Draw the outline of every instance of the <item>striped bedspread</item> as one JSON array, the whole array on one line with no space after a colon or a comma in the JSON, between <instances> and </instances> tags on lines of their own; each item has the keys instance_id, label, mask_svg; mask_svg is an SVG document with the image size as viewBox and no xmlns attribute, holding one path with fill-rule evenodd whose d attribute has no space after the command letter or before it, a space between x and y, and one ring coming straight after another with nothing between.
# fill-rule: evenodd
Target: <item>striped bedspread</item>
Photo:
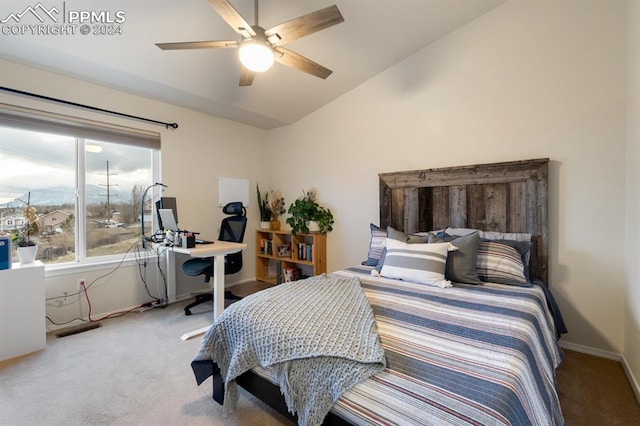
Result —
<instances>
[{"instance_id":1,"label":"striped bedspread","mask_svg":"<svg viewBox=\"0 0 640 426\"><path fill-rule=\"evenodd\" d=\"M334 272L338 275L359 277L366 296L372 305L380 337L387 359L387 368L346 392L334 405L332 412L354 424L397 425L466 424L485 425L564 425L555 385L555 368L561 363L561 353L558 347L552 318L542 289L538 287L518 287L495 284L479 286L460 286L444 289L370 276L370 268L360 267ZM268 371L258 368L256 373L268 376Z\"/></svg>"}]
</instances>

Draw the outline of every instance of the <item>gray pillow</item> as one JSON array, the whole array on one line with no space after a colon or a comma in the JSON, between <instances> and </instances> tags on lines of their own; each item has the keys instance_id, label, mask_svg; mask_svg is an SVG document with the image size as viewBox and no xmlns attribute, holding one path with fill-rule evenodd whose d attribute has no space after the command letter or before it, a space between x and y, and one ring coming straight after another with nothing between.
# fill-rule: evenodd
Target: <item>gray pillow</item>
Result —
<instances>
[{"instance_id":1,"label":"gray pillow","mask_svg":"<svg viewBox=\"0 0 640 426\"><path fill-rule=\"evenodd\" d=\"M446 242L450 242L459 249L458 250L449 252L446 264L445 274L445 278L454 282L469 284L479 285L483 284L478 275L477 268L478 247L480 238L478 232L473 233L465 236L451 236L444 234L437 235L429 234L429 243Z\"/></svg>"},{"instance_id":2,"label":"gray pillow","mask_svg":"<svg viewBox=\"0 0 640 426\"><path fill-rule=\"evenodd\" d=\"M401 231L399 231L391 227L387 227L387 238L396 240L410 244L418 243L427 243L428 241L427 236L409 235Z\"/></svg>"}]
</instances>

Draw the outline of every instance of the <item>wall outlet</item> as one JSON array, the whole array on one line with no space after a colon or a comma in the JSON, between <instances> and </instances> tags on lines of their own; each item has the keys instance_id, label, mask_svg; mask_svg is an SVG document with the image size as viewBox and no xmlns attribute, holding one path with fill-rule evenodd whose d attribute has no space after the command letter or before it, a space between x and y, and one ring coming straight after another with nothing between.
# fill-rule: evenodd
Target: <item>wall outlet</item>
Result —
<instances>
[{"instance_id":1,"label":"wall outlet","mask_svg":"<svg viewBox=\"0 0 640 426\"><path fill-rule=\"evenodd\" d=\"M68 292L64 291L63 293L63 297L62 302L65 303L68 301Z\"/></svg>"},{"instance_id":2,"label":"wall outlet","mask_svg":"<svg viewBox=\"0 0 640 426\"><path fill-rule=\"evenodd\" d=\"M77 289L80 291L83 291L86 285L86 279L78 279Z\"/></svg>"}]
</instances>

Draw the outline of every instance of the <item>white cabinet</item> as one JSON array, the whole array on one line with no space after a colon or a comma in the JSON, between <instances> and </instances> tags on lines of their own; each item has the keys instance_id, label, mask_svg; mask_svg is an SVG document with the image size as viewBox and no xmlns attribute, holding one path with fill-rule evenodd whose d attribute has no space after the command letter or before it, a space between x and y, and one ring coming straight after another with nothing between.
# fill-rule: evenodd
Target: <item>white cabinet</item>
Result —
<instances>
[{"instance_id":1,"label":"white cabinet","mask_svg":"<svg viewBox=\"0 0 640 426\"><path fill-rule=\"evenodd\" d=\"M14 264L11 270L0 270L0 361L36 351L45 348L46 342L45 298L44 275L44 265L39 260L29 264Z\"/></svg>"}]
</instances>

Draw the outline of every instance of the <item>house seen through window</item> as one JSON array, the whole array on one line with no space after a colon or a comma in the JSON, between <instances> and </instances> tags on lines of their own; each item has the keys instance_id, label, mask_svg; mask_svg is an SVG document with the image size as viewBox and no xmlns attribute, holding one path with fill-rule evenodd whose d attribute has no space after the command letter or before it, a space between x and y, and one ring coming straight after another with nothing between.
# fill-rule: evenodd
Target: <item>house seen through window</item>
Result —
<instances>
[{"instance_id":1,"label":"house seen through window","mask_svg":"<svg viewBox=\"0 0 640 426\"><path fill-rule=\"evenodd\" d=\"M47 264L59 264L69 262L90 262L97 259L126 253L140 237L141 199L143 191L154 181L154 166L157 162L157 149L120 142L110 137L108 141L40 131L2 125L0 120L0 162L2 169L0 176L0 232L13 233L23 231L27 225L22 215L27 201L38 210L38 226L28 237L39 245L37 259ZM149 199L147 204L145 218L152 218ZM18 261L14 246L14 261Z\"/></svg>"}]
</instances>

